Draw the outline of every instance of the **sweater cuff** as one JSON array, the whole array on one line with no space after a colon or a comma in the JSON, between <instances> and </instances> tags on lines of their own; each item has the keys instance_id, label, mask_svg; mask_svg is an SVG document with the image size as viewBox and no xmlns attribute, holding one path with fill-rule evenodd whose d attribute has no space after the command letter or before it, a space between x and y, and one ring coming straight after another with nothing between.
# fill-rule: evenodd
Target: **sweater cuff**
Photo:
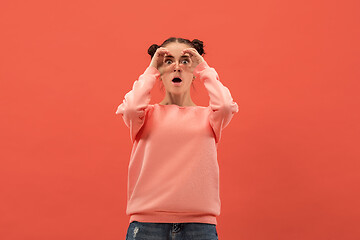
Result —
<instances>
[{"instance_id":1,"label":"sweater cuff","mask_svg":"<svg viewBox=\"0 0 360 240\"><path fill-rule=\"evenodd\" d=\"M160 73L157 68L153 67L154 66L150 66L145 70L144 74L148 74L155 75L156 77L160 76Z\"/></svg>"},{"instance_id":2,"label":"sweater cuff","mask_svg":"<svg viewBox=\"0 0 360 240\"><path fill-rule=\"evenodd\" d=\"M194 76L197 77L199 77L197 76L201 73L200 72L207 68L209 68L209 66L205 60L204 61L197 65L193 72Z\"/></svg>"}]
</instances>

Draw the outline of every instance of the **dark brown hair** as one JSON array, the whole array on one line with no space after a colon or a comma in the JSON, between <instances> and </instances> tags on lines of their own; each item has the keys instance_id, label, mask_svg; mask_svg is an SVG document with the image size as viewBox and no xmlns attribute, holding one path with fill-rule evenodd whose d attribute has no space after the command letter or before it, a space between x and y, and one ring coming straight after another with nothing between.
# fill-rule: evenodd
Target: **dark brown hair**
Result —
<instances>
[{"instance_id":1,"label":"dark brown hair","mask_svg":"<svg viewBox=\"0 0 360 240\"><path fill-rule=\"evenodd\" d=\"M152 44L148 49L148 53L151 57L152 58L159 47L164 47L168 44L174 42L182 43L187 44L197 50L199 54L203 56L205 54L203 42L197 39L195 39L191 41L187 39L173 37L169 37L171 38L166 39L160 46L156 44Z\"/></svg>"}]
</instances>

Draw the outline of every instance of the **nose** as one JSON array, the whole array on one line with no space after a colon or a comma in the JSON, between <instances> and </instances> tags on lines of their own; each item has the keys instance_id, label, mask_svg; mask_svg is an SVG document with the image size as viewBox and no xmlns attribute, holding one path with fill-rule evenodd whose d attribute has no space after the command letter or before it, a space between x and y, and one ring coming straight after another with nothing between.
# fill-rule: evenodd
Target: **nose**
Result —
<instances>
[{"instance_id":1,"label":"nose","mask_svg":"<svg viewBox=\"0 0 360 240\"><path fill-rule=\"evenodd\" d=\"M179 63L175 63L174 72L182 70L181 69L179 65Z\"/></svg>"}]
</instances>

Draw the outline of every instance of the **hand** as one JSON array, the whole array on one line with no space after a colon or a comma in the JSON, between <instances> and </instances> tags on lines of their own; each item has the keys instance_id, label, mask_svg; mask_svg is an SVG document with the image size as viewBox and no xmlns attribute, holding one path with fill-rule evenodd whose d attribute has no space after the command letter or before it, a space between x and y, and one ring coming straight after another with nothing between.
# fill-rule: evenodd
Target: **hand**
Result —
<instances>
[{"instance_id":1,"label":"hand","mask_svg":"<svg viewBox=\"0 0 360 240\"><path fill-rule=\"evenodd\" d=\"M150 66L152 66L156 68L160 71L160 68L163 63L164 58L165 54L170 54L169 50L163 47L159 47L156 51L151 61Z\"/></svg>"},{"instance_id":2,"label":"hand","mask_svg":"<svg viewBox=\"0 0 360 240\"><path fill-rule=\"evenodd\" d=\"M196 68L197 65L206 60L204 60L204 59L198 52L195 48L187 48L183 50L181 54L189 53L191 61L192 61L192 63L191 67L192 71Z\"/></svg>"}]
</instances>

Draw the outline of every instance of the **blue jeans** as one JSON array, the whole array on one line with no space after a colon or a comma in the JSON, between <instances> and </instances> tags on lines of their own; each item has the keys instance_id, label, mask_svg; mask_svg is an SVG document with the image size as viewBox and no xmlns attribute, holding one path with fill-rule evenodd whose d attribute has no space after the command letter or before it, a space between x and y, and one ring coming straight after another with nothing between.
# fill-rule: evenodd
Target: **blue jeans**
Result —
<instances>
[{"instance_id":1,"label":"blue jeans","mask_svg":"<svg viewBox=\"0 0 360 240\"><path fill-rule=\"evenodd\" d=\"M144 222L132 221L129 225L126 236L126 240L218 240L218 236L216 226L215 224L203 223L164 223L158 223Z\"/></svg>"}]
</instances>

